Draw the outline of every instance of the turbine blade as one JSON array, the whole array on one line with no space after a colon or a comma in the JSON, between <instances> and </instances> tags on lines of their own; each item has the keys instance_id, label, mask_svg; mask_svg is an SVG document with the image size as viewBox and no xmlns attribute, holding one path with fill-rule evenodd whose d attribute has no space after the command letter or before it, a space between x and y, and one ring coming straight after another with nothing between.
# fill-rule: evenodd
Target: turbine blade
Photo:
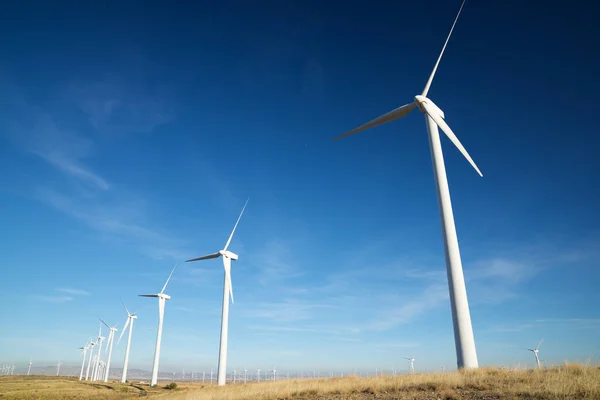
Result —
<instances>
[{"instance_id":1,"label":"turbine blade","mask_svg":"<svg viewBox=\"0 0 600 400\"><path fill-rule=\"evenodd\" d=\"M413 103L409 103L393 110L366 123L352 130L334 138L333 140L337 140L347 136L349 136L362 131L385 123L401 118L405 116L413 110L417 106Z\"/></svg>"},{"instance_id":2,"label":"turbine blade","mask_svg":"<svg viewBox=\"0 0 600 400\"><path fill-rule=\"evenodd\" d=\"M186 262L191 262L195 261L204 260L208 259L217 258L222 254L218 252L216 253L215 253L200 257L192 259L186 260Z\"/></svg>"},{"instance_id":3,"label":"turbine blade","mask_svg":"<svg viewBox=\"0 0 600 400\"><path fill-rule=\"evenodd\" d=\"M457 137L444 120L435 110L436 106L433 106L426 101L425 101L420 104L426 112L435 122L453 143L472 166L481 177L483 176L481 172L468 153Z\"/></svg>"},{"instance_id":4,"label":"turbine blade","mask_svg":"<svg viewBox=\"0 0 600 400\"><path fill-rule=\"evenodd\" d=\"M176 264L171 272L160 293L161 294L163 294L171 277L177 266L177 264Z\"/></svg>"},{"instance_id":5,"label":"turbine blade","mask_svg":"<svg viewBox=\"0 0 600 400\"><path fill-rule=\"evenodd\" d=\"M536 350L540 348L539 347L542 343L544 341L543 337L542 339L536 347Z\"/></svg>"},{"instance_id":6,"label":"turbine blade","mask_svg":"<svg viewBox=\"0 0 600 400\"><path fill-rule=\"evenodd\" d=\"M160 295L156 294L142 294L137 296L146 297L157 297Z\"/></svg>"},{"instance_id":7,"label":"turbine blade","mask_svg":"<svg viewBox=\"0 0 600 400\"><path fill-rule=\"evenodd\" d=\"M467 0L463 0L463 1L456 17L442 49L431 74L427 82L422 94L423 96L427 96L429 90L435 74L439 64L444 52L452 33L458 19L466 1Z\"/></svg>"},{"instance_id":8,"label":"turbine blade","mask_svg":"<svg viewBox=\"0 0 600 400\"><path fill-rule=\"evenodd\" d=\"M122 331L118 340L117 345L118 346L129 324L130 320L129 315Z\"/></svg>"},{"instance_id":9,"label":"turbine blade","mask_svg":"<svg viewBox=\"0 0 600 400\"><path fill-rule=\"evenodd\" d=\"M223 250L226 251L231 241L235 231L241 218L249 200L249 198L248 198L245 203L241 212L238 218L230 235L227 241Z\"/></svg>"},{"instance_id":10,"label":"turbine blade","mask_svg":"<svg viewBox=\"0 0 600 400\"><path fill-rule=\"evenodd\" d=\"M106 322L101 319L100 320L101 322L110 329L110 327Z\"/></svg>"},{"instance_id":11,"label":"turbine blade","mask_svg":"<svg viewBox=\"0 0 600 400\"><path fill-rule=\"evenodd\" d=\"M122 299L122 298L120 299L123 306L128 314L128 315L130 314L127 308Z\"/></svg>"}]
</instances>

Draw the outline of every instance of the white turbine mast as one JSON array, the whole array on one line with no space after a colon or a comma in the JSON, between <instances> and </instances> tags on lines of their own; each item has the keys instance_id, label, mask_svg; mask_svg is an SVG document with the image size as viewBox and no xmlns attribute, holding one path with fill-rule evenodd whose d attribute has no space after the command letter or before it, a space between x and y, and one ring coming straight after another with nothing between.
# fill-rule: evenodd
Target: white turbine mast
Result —
<instances>
[{"instance_id":1,"label":"white turbine mast","mask_svg":"<svg viewBox=\"0 0 600 400\"><path fill-rule=\"evenodd\" d=\"M98 337L96 342L98 345L98 350L96 355L94 368L92 373L92 377L91 380L94 381L98 380L99 374L99 366L101 358L101 356L102 344L105 338L102 336L101 331L102 323L100 323L100 325Z\"/></svg>"},{"instance_id":2,"label":"white turbine mast","mask_svg":"<svg viewBox=\"0 0 600 400\"><path fill-rule=\"evenodd\" d=\"M539 352L539 348L542 343L544 339L542 338L540 342L538 344L534 349L527 349L532 352L533 352L534 355L536 360L536 364L538 369L542 366L540 366Z\"/></svg>"},{"instance_id":3,"label":"white turbine mast","mask_svg":"<svg viewBox=\"0 0 600 400\"><path fill-rule=\"evenodd\" d=\"M118 329L114 326L110 326L104 321L101 318L100 320L103 324L108 327L110 331L107 343L106 351L108 352L108 357L105 365L104 378L104 383L108 382L112 353L114 341L114 337L115 333Z\"/></svg>"},{"instance_id":4,"label":"white turbine mast","mask_svg":"<svg viewBox=\"0 0 600 400\"><path fill-rule=\"evenodd\" d=\"M85 346L78 348L82 350L81 355L83 356L80 374L79 380L82 380L83 378L83 373L85 366L86 357L88 348L89 348L91 343L91 339L84 345Z\"/></svg>"},{"instance_id":5,"label":"white turbine mast","mask_svg":"<svg viewBox=\"0 0 600 400\"><path fill-rule=\"evenodd\" d=\"M414 101L397 108L361 126L339 136L335 140L404 117L417 107L424 114L427 127L439 208L440 212L450 296L458 368L478 368L477 356L460 254L444 161L439 135L438 127L442 130L468 161L481 177L481 172L456 136L444 120L444 113L427 95L440 61L465 2L464 0L462 4L433 69L422 93L414 97Z\"/></svg>"},{"instance_id":6,"label":"white turbine mast","mask_svg":"<svg viewBox=\"0 0 600 400\"><path fill-rule=\"evenodd\" d=\"M94 351L94 347L96 344L96 342L92 342L90 337L90 345L91 347L90 351L90 355L88 358L88 364L86 370L85 380L87 381L89 377L90 369L90 368L92 361Z\"/></svg>"},{"instance_id":7,"label":"white turbine mast","mask_svg":"<svg viewBox=\"0 0 600 400\"><path fill-rule=\"evenodd\" d=\"M31 375L30 374L32 364L32 360L30 359L28 366L27 376Z\"/></svg>"},{"instance_id":8,"label":"white turbine mast","mask_svg":"<svg viewBox=\"0 0 600 400\"><path fill-rule=\"evenodd\" d=\"M164 309L166 300L170 300L172 298L170 296L164 293L164 292L171 277L177 266L175 265L164 285L160 293L156 294L144 294L138 296L145 297L151 297L158 298L159 304L159 315L157 336L154 359L151 382L151 386L155 386L157 383L159 362L161 341L163 324L164 314Z\"/></svg>"},{"instance_id":9,"label":"white turbine mast","mask_svg":"<svg viewBox=\"0 0 600 400\"><path fill-rule=\"evenodd\" d=\"M408 360L410 364L409 365L409 372L410 374L414 374L414 364L415 358L413 357L403 357L403 358Z\"/></svg>"},{"instance_id":10,"label":"white turbine mast","mask_svg":"<svg viewBox=\"0 0 600 400\"><path fill-rule=\"evenodd\" d=\"M137 319L136 312L130 313L122 300L121 301L127 313L127 319L120 336L118 340L117 345L118 346L128 326L129 326L129 329L124 362L121 383L125 383L127 379L128 364L130 351L131 342L133 325L135 319Z\"/></svg>"},{"instance_id":11,"label":"white turbine mast","mask_svg":"<svg viewBox=\"0 0 600 400\"><path fill-rule=\"evenodd\" d=\"M56 376L59 376L60 368L60 367L62 363L62 361L59 361L57 364L57 371Z\"/></svg>"},{"instance_id":12,"label":"white turbine mast","mask_svg":"<svg viewBox=\"0 0 600 400\"><path fill-rule=\"evenodd\" d=\"M227 342L228 344L228 325L229 303L229 298L234 302L231 278L231 260L237 260L239 255L227 250L230 244L235 231L246 207L249 199L247 199L245 204L223 249L218 252L204 256L185 261L190 262L222 257L224 268L224 288L222 308L222 314L220 344L217 383L220 386L226 384Z\"/></svg>"}]
</instances>

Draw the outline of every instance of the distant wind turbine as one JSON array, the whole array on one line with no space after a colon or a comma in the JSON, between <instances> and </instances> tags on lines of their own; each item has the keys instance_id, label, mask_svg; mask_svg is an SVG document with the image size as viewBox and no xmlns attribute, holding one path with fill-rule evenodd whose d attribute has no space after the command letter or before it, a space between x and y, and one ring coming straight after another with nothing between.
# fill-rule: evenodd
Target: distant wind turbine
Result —
<instances>
[{"instance_id":1,"label":"distant wind turbine","mask_svg":"<svg viewBox=\"0 0 600 400\"><path fill-rule=\"evenodd\" d=\"M32 360L30 359L28 366L27 376L31 375L30 374L32 364Z\"/></svg>"},{"instance_id":2,"label":"distant wind turbine","mask_svg":"<svg viewBox=\"0 0 600 400\"><path fill-rule=\"evenodd\" d=\"M60 368L60 367L62 363L60 360L57 365L57 371L56 375L59 376Z\"/></svg>"},{"instance_id":3,"label":"distant wind turbine","mask_svg":"<svg viewBox=\"0 0 600 400\"><path fill-rule=\"evenodd\" d=\"M87 381L89 376L90 368L94 352L94 347L96 343L97 342L90 342L91 349L90 350L90 355L88 359L88 364L86 369L86 373L85 380Z\"/></svg>"},{"instance_id":4,"label":"distant wind turbine","mask_svg":"<svg viewBox=\"0 0 600 400\"><path fill-rule=\"evenodd\" d=\"M108 357L105 365L104 378L104 382L107 382L109 374L112 355L113 346L114 342L114 337L115 333L118 329L114 326L109 326L106 322L101 319L102 323L109 328L110 332L108 337L106 350L108 353Z\"/></svg>"},{"instance_id":5,"label":"distant wind turbine","mask_svg":"<svg viewBox=\"0 0 600 400\"><path fill-rule=\"evenodd\" d=\"M437 192L438 203L440 210L449 289L458 368L478 368L477 356L460 254L444 161L439 135L438 126L443 131L481 177L481 172L456 136L444 120L444 113L427 95L442 56L466 0L462 4L431 74L422 93L414 97L414 101L393 110L361 126L339 136L335 140L404 117L417 107L424 114L429 136L429 141Z\"/></svg>"},{"instance_id":6,"label":"distant wind turbine","mask_svg":"<svg viewBox=\"0 0 600 400\"><path fill-rule=\"evenodd\" d=\"M224 290L222 308L222 317L219 355L217 384L220 386L226 384L227 343L228 341L228 324L229 302L229 296L233 304L233 295L231 279L231 260L238 260L238 255L227 250L229 246L235 231L245 209L249 199L248 199L245 204L223 249L218 252L204 256L185 261L190 262L203 260L217 258L222 256L224 267Z\"/></svg>"},{"instance_id":7,"label":"distant wind turbine","mask_svg":"<svg viewBox=\"0 0 600 400\"><path fill-rule=\"evenodd\" d=\"M535 348L536 349L527 349L532 352L533 352L534 355L536 360L537 368L540 368L540 362L538 354L539 352L539 348L542 343L544 339L542 337L542 339Z\"/></svg>"},{"instance_id":8,"label":"distant wind turbine","mask_svg":"<svg viewBox=\"0 0 600 400\"><path fill-rule=\"evenodd\" d=\"M98 348L97 355L95 361L94 369L92 375L92 379L90 380L94 381L98 380L99 373L98 375L99 366L101 358L101 352L103 340L106 339L101 335L101 331L102 323L100 323L99 333L98 336L97 340Z\"/></svg>"},{"instance_id":9,"label":"distant wind turbine","mask_svg":"<svg viewBox=\"0 0 600 400\"><path fill-rule=\"evenodd\" d=\"M124 326L121 334L118 340L117 347L123 335L129 325L129 330L125 354L121 383L125 383L127 378L128 364L131 343L133 324L135 319L137 319L136 313L130 313L122 300L121 301L128 315L127 320Z\"/></svg>"},{"instance_id":10,"label":"distant wind turbine","mask_svg":"<svg viewBox=\"0 0 600 400\"><path fill-rule=\"evenodd\" d=\"M410 374L414 374L414 364L415 358L413 357L402 357L408 360L410 364L409 367L409 372Z\"/></svg>"},{"instance_id":11,"label":"distant wind turbine","mask_svg":"<svg viewBox=\"0 0 600 400\"><path fill-rule=\"evenodd\" d=\"M78 348L82 350L82 356L83 356L81 368L79 380L81 380L83 379L83 375L85 364L86 359L87 351L90 346L90 344L89 342L84 345L85 346Z\"/></svg>"},{"instance_id":12,"label":"distant wind turbine","mask_svg":"<svg viewBox=\"0 0 600 400\"><path fill-rule=\"evenodd\" d=\"M153 297L158 298L159 302L159 316L157 336L154 359L151 382L151 386L155 386L157 382L161 341L163 324L164 314L164 309L166 300L170 300L170 296L164 293L164 292L171 277L177 266L175 265L163 287L160 293L156 294L144 294L138 296L147 297Z\"/></svg>"}]
</instances>

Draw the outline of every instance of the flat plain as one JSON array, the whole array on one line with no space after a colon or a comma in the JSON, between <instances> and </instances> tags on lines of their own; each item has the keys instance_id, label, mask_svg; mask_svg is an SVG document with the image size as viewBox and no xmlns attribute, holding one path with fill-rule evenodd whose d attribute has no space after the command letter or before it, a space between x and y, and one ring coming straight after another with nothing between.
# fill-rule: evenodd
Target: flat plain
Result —
<instances>
[{"instance_id":1,"label":"flat plain","mask_svg":"<svg viewBox=\"0 0 600 400\"><path fill-rule=\"evenodd\" d=\"M97 382L81 382L75 377L26 376L0 376L0 399L67 399L71 400L90 399L130 399L142 397L161 399L199 400L208 399L314 400L319 399L383 400L394 399L429 400L456 400L460 399L475 400L501 400L516 399L539 400L564 399L600 399L600 367L576 364L567 364L540 370L518 370L493 368L438 374L422 374L360 378L353 376L338 378L270 381L245 384L229 384L224 387L179 381L176 389L166 389L167 382L154 387L137 383L123 384L112 381L107 383Z\"/></svg>"}]
</instances>

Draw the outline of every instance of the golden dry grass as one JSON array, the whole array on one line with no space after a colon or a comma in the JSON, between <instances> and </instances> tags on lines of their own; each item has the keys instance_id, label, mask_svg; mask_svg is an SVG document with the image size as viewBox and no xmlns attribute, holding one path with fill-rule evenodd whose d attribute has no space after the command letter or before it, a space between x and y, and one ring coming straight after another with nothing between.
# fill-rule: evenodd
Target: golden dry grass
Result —
<instances>
[{"instance_id":1,"label":"golden dry grass","mask_svg":"<svg viewBox=\"0 0 600 400\"><path fill-rule=\"evenodd\" d=\"M600 399L600 367L570 364L545 370L508 370L488 368L444 374L419 374L412 376L365 378L350 377L329 379L297 380L230 385L220 387L198 384L178 384L178 389L172 391L164 389L164 384L154 388L143 385L122 385L118 383L105 384L80 382L75 378L35 377L0 377L0 399L127 399L144 396L160 399L188 400L215 399L233 400L242 399L280 400L287 399L331 399L370 400L403 399L426 400L440 399L447 400L469 399L492 400L524 399L533 400L568 399Z\"/></svg>"}]
</instances>

